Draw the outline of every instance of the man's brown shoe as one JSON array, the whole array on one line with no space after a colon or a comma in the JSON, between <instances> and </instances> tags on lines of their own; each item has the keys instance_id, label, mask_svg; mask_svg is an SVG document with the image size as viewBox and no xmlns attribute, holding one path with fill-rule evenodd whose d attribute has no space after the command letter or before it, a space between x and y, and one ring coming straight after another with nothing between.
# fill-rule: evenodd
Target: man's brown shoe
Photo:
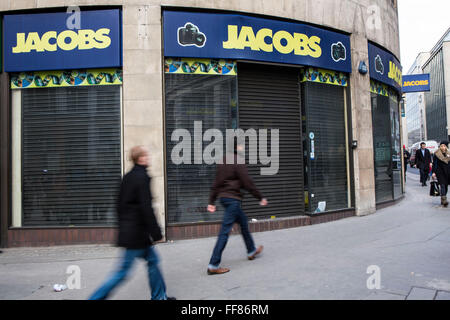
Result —
<instances>
[{"instance_id":1,"label":"man's brown shoe","mask_svg":"<svg viewBox=\"0 0 450 320\"><path fill-rule=\"evenodd\" d=\"M209 268L207 269L207 273L208 275L221 274L226 273L230 271L230 269L226 268L211 269Z\"/></svg>"},{"instance_id":2,"label":"man's brown shoe","mask_svg":"<svg viewBox=\"0 0 450 320\"><path fill-rule=\"evenodd\" d=\"M261 246L263 245L259 246L255 252L255 253L250 256L248 256L248 259L251 260L255 259L255 257L263 251L263 246Z\"/></svg>"}]
</instances>

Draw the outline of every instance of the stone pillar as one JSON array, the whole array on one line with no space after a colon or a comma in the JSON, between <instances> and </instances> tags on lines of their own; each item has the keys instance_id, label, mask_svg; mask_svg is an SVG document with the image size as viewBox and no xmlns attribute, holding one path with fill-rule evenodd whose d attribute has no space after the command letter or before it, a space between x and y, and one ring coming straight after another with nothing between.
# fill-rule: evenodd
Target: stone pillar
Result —
<instances>
[{"instance_id":1,"label":"stone pillar","mask_svg":"<svg viewBox=\"0 0 450 320\"><path fill-rule=\"evenodd\" d=\"M353 150L354 166L355 201L356 215L362 216L376 212L375 191L374 163L372 119L370 89L370 77L368 72L366 75L361 75L358 71L360 61L364 61L368 67L368 44L366 35L356 33L351 35L351 44L352 72L350 76L351 90L352 124L352 132L353 140L358 140L358 147Z\"/></svg>"},{"instance_id":2,"label":"stone pillar","mask_svg":"<svg viewBox=\"0 0 450 320\"><path fill-rule=\"evenodd\" d=\"M10 174L11 170L10 155L11 145L10 102L10 97L9 95L10 85L8 74L0 72L0 247L7 247L8 243L8 234L10 206L11 185Z\"/></svg>"},{"instance_id":3,"label":"stone pillar","mask_svg":"<svg viewBox=\"0 0 450 320\"><path fill-rule=\"evenodd\" d=\"M165 229L165 195L164 172L164 147L163 104L162 97L163 93L161 33L161 9L159 5L124 5L123 10L123 97L124 149L124 171L128 171L132 165L128 160L129 149L136 145L144 145L150 149L151 165L149 172L152 177L153 206L158 220L163 230Z\"/></svg>"}]
</instances>

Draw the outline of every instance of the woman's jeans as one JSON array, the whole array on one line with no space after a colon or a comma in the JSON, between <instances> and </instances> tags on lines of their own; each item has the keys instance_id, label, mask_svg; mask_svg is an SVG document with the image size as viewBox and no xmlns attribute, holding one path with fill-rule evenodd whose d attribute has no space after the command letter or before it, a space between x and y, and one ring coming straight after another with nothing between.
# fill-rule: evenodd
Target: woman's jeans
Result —
<instances>
[{"instance_id":1,"label":"woman's jeans","mask_svg":"<svg viewBox=\"0 0 450 320\"><path fill-rule=\"evenodd\" d=\"M149 285L151 289L151 300L167 300L166 289L163 277L158 267L159 259L153 246L149 246L148 248L140 249L126 249L120 265L117 271L111 275L108 281L97 290L88 300L101 300L106 299L110 292L126 278L136 258L141 258L147 260Z\"/></svg>"},{"instance_id":2,"label":"woman's jeans","mask_svg":"<svg viewBox=\"0 0 450 320\"><path fill-rule=\"evenodd\" d=\"M220 198L220 203L225 207L225 212L221 228L208 268L213 269L217 269L219 266L221 261L222 253L227 243L229 235L234 223L238 223L240 225L241 231L247 250L248 256L251 256L256 250L253 239L249 231L247 217L241 208L241 201L229 198Z\"/></svg>"}]
</instances>

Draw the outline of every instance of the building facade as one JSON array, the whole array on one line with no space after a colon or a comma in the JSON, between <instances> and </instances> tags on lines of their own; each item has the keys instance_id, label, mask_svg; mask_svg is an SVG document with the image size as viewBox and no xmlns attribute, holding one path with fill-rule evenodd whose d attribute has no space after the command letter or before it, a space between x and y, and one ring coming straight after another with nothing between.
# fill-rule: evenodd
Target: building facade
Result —
<instances>
[{"instance_id":1,"label":"building facade","mask_svg":"<svg viewBox=\"0 0 450 320\"><path fill-rule=\"evenodd\" d=\"M133 145L146 145L151 150L152 202L166 239L182 239L216 235L223 212L207 213L208 195L222 146L226 150L227 134L241 128L248 137L247 146L255 138L257 158L249 158L249 171L270 204L263 209L247 196L242 205L251 219L251 231L261 231L304 225L375 212L377 207L393 203L402 198L402 174L400 105L401 93L397 4L395 0L360 1L281 1L77 0L25 0L0 2L4 43L1 82L1 246L20 246L87 243L110 243L115 238L115 201L121 176L131 168L127 153Z\"/></svg>"},{"instance_id":2,"label":"building facade","mask_svg":"<svg viewBox=\"0 0 450 320\"><path fill-rule=\"evenodd\" d=\"M407 138L405 141L409 147L410 146L417 142L422 141L427 139L426 135L425 100L425 93L423 92L405 93L406 106ZM419 54L407 73L408 75L417 74L423 74L422 68L423 64L427 61L431 53L425 52Z\"/></svg>"},{"instance_id":3,"label":"building facade","mask_svg":"<svg viewBox=\"0 0 450 320\"><path fill-rule=\"evenodd\" d=\"M430 58L422 65L423 73L430 73L430 78L431 90L425 93L426 114L427 134L427 139L437 141L448 140L450 136L450 129L449 125L450 121L450 29L448 29L444 35L430 52Z\"/></svg>"}]
</instances>

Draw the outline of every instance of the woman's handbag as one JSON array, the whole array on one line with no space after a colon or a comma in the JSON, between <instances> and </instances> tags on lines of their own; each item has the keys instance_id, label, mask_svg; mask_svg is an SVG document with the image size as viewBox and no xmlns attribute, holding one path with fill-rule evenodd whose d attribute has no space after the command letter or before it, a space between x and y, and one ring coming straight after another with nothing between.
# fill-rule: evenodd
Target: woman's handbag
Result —
<instances>
[{"instance_id":1,"label":"woman's handbag","mask_svg":"<svg viewBox=\"0 0 450 320\"><path fill-rule=\"evenodd\" d=\"M430 184L430 196L440 196L440 189L437 181L431 181Z\"/></svg>"}]
</instances>

